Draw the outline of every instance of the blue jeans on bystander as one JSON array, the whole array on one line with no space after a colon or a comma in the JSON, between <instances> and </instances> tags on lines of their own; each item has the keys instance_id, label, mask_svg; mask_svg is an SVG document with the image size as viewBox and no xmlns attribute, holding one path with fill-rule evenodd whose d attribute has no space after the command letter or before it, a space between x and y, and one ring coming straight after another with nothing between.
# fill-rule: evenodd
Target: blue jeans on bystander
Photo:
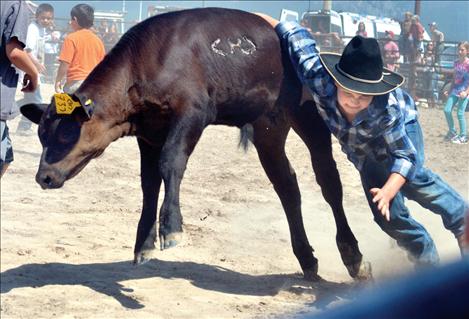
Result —
<instances>
[{"instance_id":1,"label":"blue jeans on bystander","mask_svg":"<svg viewBox=\"0 0 469 319\"><path fill-rule=\"evenodd\" d=\"M12 162L14 158L13 155L13 150L9 134L9 129L7 124L5 120L0 120L0 174L1 174L6 166Z\"/></svg>"},{"instance_id":2,"label":"blue jeans on bystander","mask_svg":"<svg viewBox=\"0 0 469 319\"><path fill-rule=\"evenodd\" d=\"M459 136L467 136L466 128L465 111L469 101L469 96L463 99L455 95L450 95L447 101L445 106L444 111L448 126L450 132L456 133L456 129L453 118L452 113L453 108L457 105L457 117L459 124L460 132Z\"/></svg>"}]
</instances>

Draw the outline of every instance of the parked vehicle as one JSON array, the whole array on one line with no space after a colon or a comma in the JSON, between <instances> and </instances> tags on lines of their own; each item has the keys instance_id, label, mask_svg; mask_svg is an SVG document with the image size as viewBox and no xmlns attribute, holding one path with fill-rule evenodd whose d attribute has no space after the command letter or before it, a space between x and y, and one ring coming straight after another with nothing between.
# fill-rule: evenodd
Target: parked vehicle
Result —
<instances>
[{"instance_id":1,"label":"parked vehicle","mask_svg":"<svg viewBox=\"0 0 469 319\"><path fill-rule=\"evenodd\" d=\"M376 35L375 29L374 20L367 16L362 16L358 14L354 13L346 12L340 12L339 15L341 19L342 27L342 36L350 39L355 36L358 29L358 25L360 22L364 23L366 32L367 32L367 37L377 38L377 33Z\"/></svg>"},{"instance_id":2,"label":"parked vehicle","mask_svg":"<svg viewBox=\"0 0 469 319\"><path fill-rule=\"evenodd\" d=\"M185 9L186 8L179 7L165 6L153 5L149 5L147 9L147 18L150 17L161 14L169 12L177 11Z\"/></svg>"},{"instance_id":3,"label":"parked vehicle","mask_svg":"<svg viewBox=\"0 0 469 319\"><path fill-rule=\"evenodd\" d=\"M326 33L337 33L341 36L343 36L343 30L341 18L337 12L333 11L311 11L309 12L304 12L302 16L302 21L315 32Z\"/></svg>"},{"instance_id":4,"label":"parked vehicle","mask_svg":"<svg viewBox=\"0 0 469 319\"><path fill-rule=\"evenodd\" d=\"M396 42L399 38L401 29L399 22L393 19L385 17L379 17L348 12L324 11L321 10L317 11L303 12L302 18L314 32L326 33L330 33L334 32L339 34L339 36L343 37L346 44L351 37L355 36L360 22L364 22L367 33L367 36L379 39L384 39L386 30L393 31ZM426 30L424 30L424 41L430 41L430 37Z\"/></svg>"},{"instance_id":5,"label":"parked vehicle","mask_svg":"<svg viewBox=\"0 0 469 319\"><path fill-rule=\"evenodd\" d=\"M279 20L283 22L284 21L298 21L298 12L290 10L284 9L282 9Z\"/></svg>"},{"instance_id":6,"label":"parked vehicle","mask_svg":"<svg viewBox=\"0 0 469 319\"><path fill-rule=\"evenodd\" d=\"M452 69L453 67L454 61L458 59L458 48L457 43L444 42L441 46L439 54L439 59L438 64L441 68Z\"/></svg>"},{"instance_id":7,"label":"parked vehicle","mask_svg":"<svg viewBox=\"0 0 469 319\"><path fill-rule=\"evenodd\" d=\"M125 24L125 13L123 12L107 11L95 11L94 14L94 19L96 26L97 24L98 26L101 21L106 21L110 23L115 23L117 27L117 31L121 34L122 34L126 31Z\"/></svg>"}]
</instances>

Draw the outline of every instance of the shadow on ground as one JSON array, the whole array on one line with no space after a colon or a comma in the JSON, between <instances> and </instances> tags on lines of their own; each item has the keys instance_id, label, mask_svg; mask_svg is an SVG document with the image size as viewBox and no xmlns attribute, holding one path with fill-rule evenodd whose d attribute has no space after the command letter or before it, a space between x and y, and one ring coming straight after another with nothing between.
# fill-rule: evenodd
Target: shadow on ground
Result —
<instances>
[{"instance_id":1,"label":"shadow on ground","mask_svg":"<svg viewBox=\"0 0 469 319\"><path fill-rule=\"evenodd\" d=\"M189 280L195 287L231 294L259 296L273 296L282 291L288 291L299 294L310 294L315 296L315 305L321 308L338 299L350 299L353 295L352 288L354 283L334 283L323 280L315 283L307 282L298 274L285 274L253 275L240 273L222 267L191 262L181 262L152 260L145 264L137 267L132 265L130 261L122 262L83 264L78 265L62 263L28 264L1 272L1 293L5 294L17 288L28 287L36 288L51 285L80 285L114 298L124 307L134 309L142 308L145 306L123 292L133 292L133 289L125 287L118 282L156 277L171 279L177 278Z\"/></svg>"}]
</instances>

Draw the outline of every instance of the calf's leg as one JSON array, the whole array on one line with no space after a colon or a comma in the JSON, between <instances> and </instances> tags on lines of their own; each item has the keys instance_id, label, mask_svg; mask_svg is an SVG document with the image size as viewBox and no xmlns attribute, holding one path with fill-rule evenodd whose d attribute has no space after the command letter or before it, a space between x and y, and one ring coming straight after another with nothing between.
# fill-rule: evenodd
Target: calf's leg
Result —
<instances>
[{"instance_id":1,"label":"calf's leg","mask_svg":"<svg viewBox=\"0 0 469 319\"><path fill-rule=\"evenodd\" d=\"M161 147L156 147L152 146L138 137L138 143L140 151L141 163L141 184L143 195L143 204L141 216L138 224L134 254L134 263L139 264L148 260L151 252L155 249L156 233L156 216L159 192L162 179L159 170L158 164L160 157Z\"/></svg>"},{"instance_id":2,"label":"calf's leg","mask_svg":"<svg viewBox=\"0 0 469 319\"><path fill-rule=\"evenodd\" d=\"M316 178L317 182L321 188L323 196L332 209L337 229L336 242L342 259L351 277L358 279L367 279L371 278L371 268L369 264L362 261L362 255L358 246L358 242L350 228L345 215L342 202L343 196L341 180L332 153L331 133L318 113L316 108L312 101L308 101L293 110L293 128L306 144L310 152L312 165Z\"/></svg>"},{"instance_id":3,"label":"calf's leg","mask_svg":"<svg viewBox=\"0 0 469 319\"><path fill-rule=\"evenodd\" d=\"M181 239L182 231L182 218L179 200L180 186L187 163L188 159L207 124L207 110L202 106L197 106L186 110L181 117L174 119L161 153L160 165L160 170L165 186L165 197L160 211L159 220L159 227L160 247L162 250L177 245Z\"/></svg>"},{"instance_id":4,"label":"calf's leg","mask_svg":"<svg viewBox=\"0 0 469 319\"><path fill-rule=\"evenodd\" d=\"M257 150L259 158L264 169L275 190L279 197L287 217L293 251L299 262L304 274L305 279L310 280L320 280L317 274L318 266L318 261L313 255L313 250L308 241L303 223L301 211L301 197L295 173L289 162L284 149L286 137L288 133L289 127L283 124L273 125L267 120L258 120L254 125L254 131L253 142Z\"/></svg>"}]
</instances>

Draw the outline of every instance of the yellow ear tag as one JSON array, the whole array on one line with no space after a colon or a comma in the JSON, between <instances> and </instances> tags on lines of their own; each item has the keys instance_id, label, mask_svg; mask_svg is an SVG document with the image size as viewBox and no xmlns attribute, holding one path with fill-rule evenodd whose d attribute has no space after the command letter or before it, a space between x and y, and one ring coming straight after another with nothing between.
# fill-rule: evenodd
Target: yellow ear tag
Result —
<instances>
[{"instance_id":1,"label":"yellow ear tag","mask_svg":"<svg viewBox=\"0 0 469 319\"><path fill-rule=\"evenodd\" d=\"M58 94L54 94L54 96L56 107L56 113L59 114L72 114L75 108L80 107L82 105L78 102L73 100L68 94L64 93L56 93Z\"/></svg>"}]
</instances>

